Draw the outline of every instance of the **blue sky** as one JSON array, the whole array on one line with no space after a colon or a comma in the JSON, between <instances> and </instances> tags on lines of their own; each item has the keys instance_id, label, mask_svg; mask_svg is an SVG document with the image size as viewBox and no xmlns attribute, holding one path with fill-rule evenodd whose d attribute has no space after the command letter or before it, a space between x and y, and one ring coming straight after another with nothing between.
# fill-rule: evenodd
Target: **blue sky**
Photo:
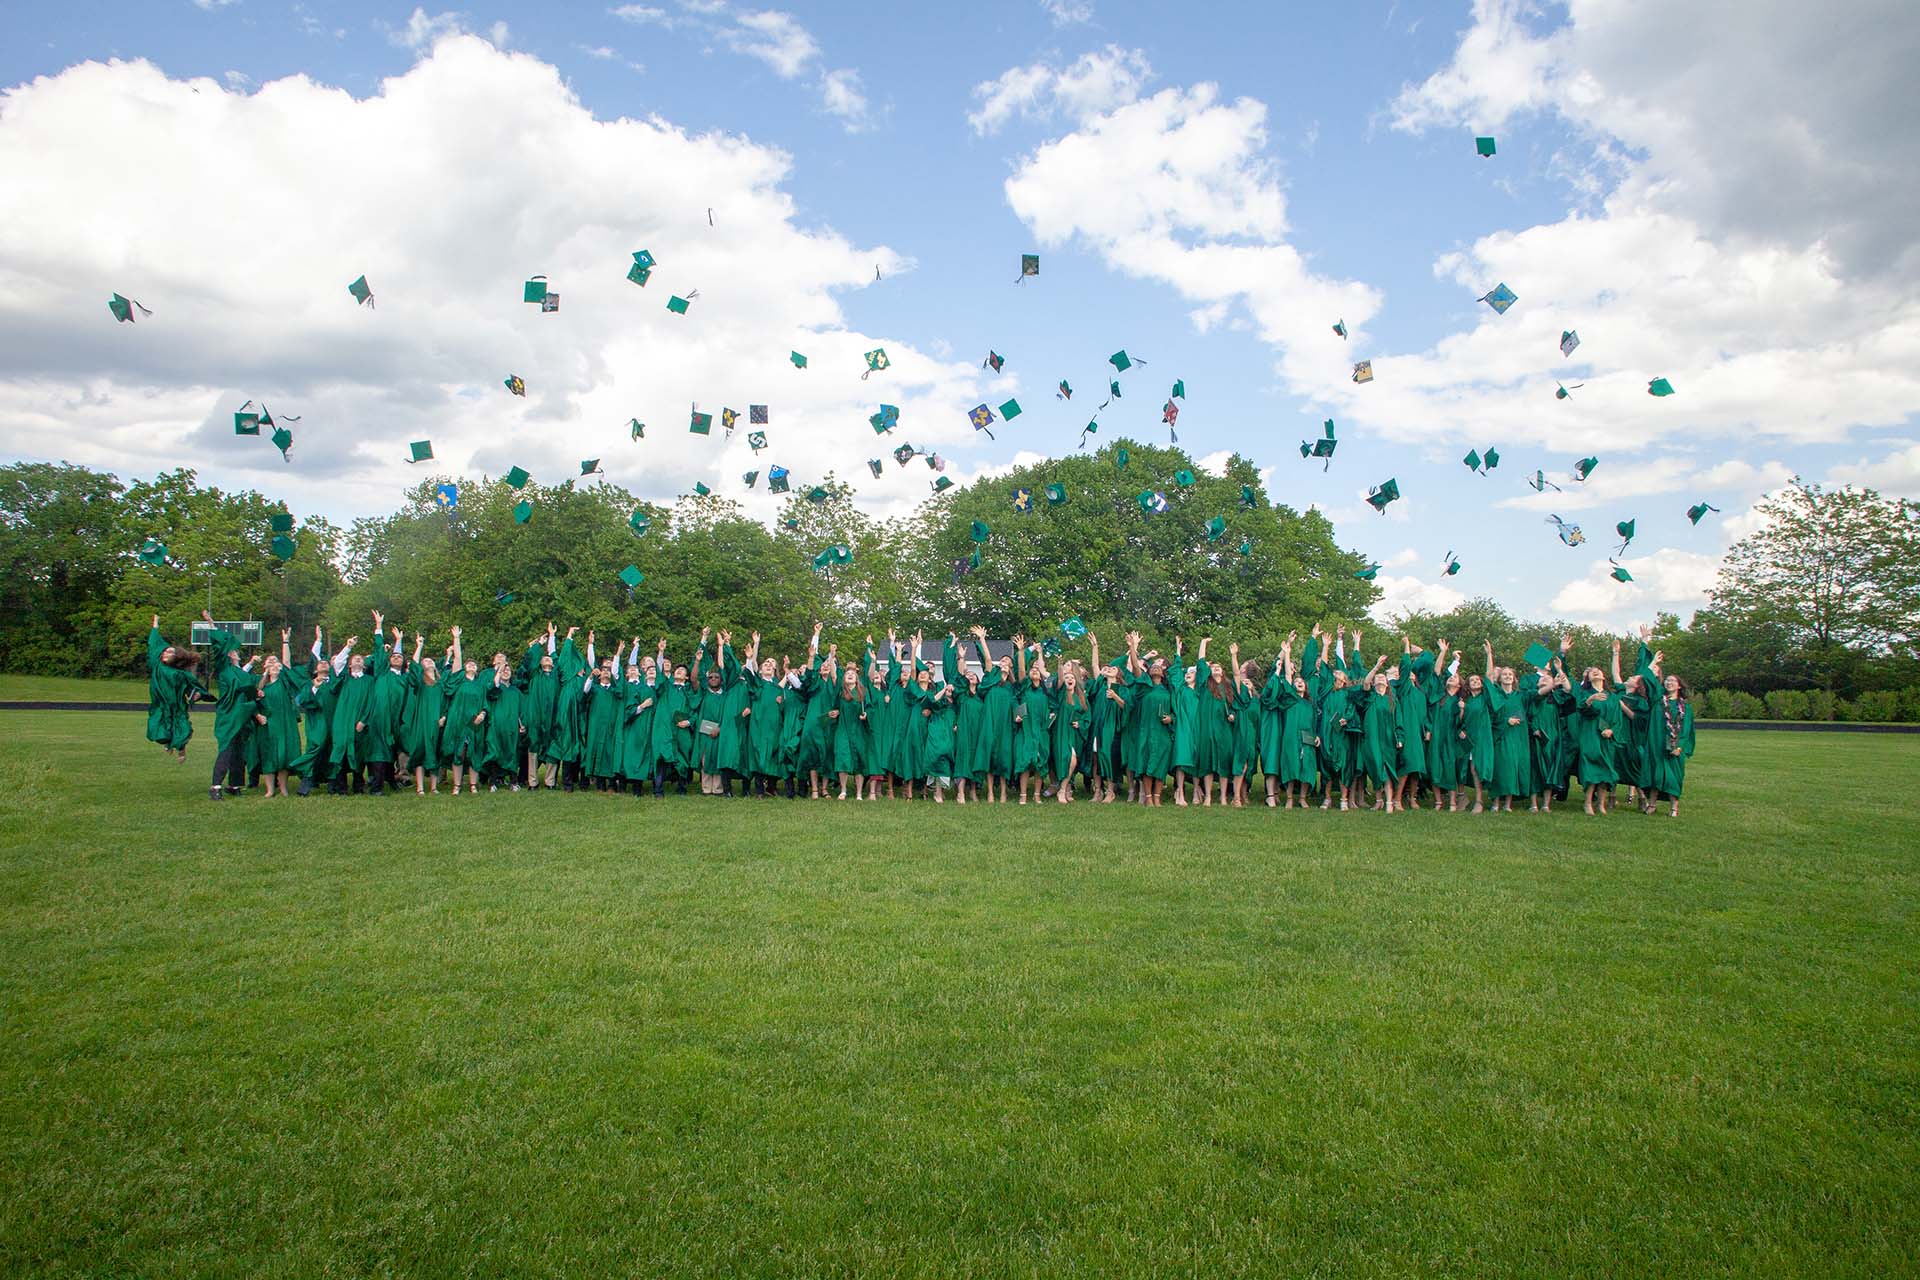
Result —
<instances>
[{"instance_id":1,"label":"blue sky","mask_svg":"<svg viewBox=\"0 0 1920 1280\"><path fill-rule=\"evenodd\" d=\"M1917 23L1900 5L1854 16L1878 53L1784 4L1729 33L1715 4L1453 4L1144 6L1106 0L770 9L722 2L475 8L163 2L15 8L1 62L0 162L34 177L1 203L0 266L16 287L0 310L0 449L143 474L178 461L339 518L389 509L417 475L386 460L406 439L431 434L442 461L471 473L606 452L613 478L649 496L739 485L740 449L683 439L684 406L769 401L797 459L863 478L871 403L898 400L907 436L942 451L962 479L1075 446L1117 347L1144 358L1101 431L1156 439L1167 384L1186 382L1180 442L1200 458L1235 449L1269 468L1276 498L1329 512L1343 541L1382 561L1389 608L1489 593L1518 611L1618 624L1701 603L1725 545L1753 525L1752 503L1791 474L1920 493L1916 382L1911 144L1877 124L1913 105L1900 68ZM317 438L289 467L220 427L248 395L300 405ZM646 295L578 276L613 244L658 252L662 277ZM383 298L377 317L295 291L362 270ZM965 429L964 410L1014 394L1029 411L990 442ZM911 509L925 482L893 471L862 500L883 515ZM518 306L518 277L544 268L566 301L554 318ZM1631 586L1605 578L1614 520L1637 518ZM1296 445L1333 416L1343 441L1332 471L1300 461ZM115 327L100 303L116 287L157 308L151 321ZM887 346L896 368L864 385L840 347ZM779 380L786 349L819 334L816 356L810 384ZM1362 505L1367 486L1393 475L1407 499L1383 518ZM703 296L674 328L652 292L698 285ZM626 405L651 424L648 454L621 453ZM57 192L110 192L79 228ZM1457 459L1494 444L1504 460L1493 476L1471 476ZM1544 516L1579 519L1589 544L1563 549ZM1504 317L1474 300L1503 279L1521 298ZM503 403L500 363L528 377L528 401ZM1533 496L1521 479L1538 467L1570 492ZM1375 359L1377 382L1356 388L1345 375L1355 359ZM1587 487L1565 474L1583 453L1603 458ZM1038 250L1042 276L1016 287L1019 254ZM1573 361L1552 348L1567 325L1584 339ZM1701 499L1723 509L1695 529L1683 513ZM999 379L976 368L990 347L1008 360ZM1473 154L1481 130L1499 137L1496 159ZM1656 375L1680 388L1671 400L1644 395ZM1555 379L1590 385L1556 402ZM1440 580L1446 550L1466 567Z\"/></svg>"}]
</instances>

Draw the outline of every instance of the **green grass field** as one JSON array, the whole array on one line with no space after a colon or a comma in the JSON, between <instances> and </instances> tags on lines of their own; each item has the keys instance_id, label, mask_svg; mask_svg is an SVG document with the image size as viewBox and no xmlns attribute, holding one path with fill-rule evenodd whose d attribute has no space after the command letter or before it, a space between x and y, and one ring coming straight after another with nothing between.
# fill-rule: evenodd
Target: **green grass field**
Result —
<instances>
[{"instance_id":1,"label":"green grass field","mask_svg":"<svg viewBox=\"0 0 1920 1280\"><path fill-rule=\"evenodd\" d=\"M145 744L137 714L0 712L0 1028L0 1270L11 1275L773 1275L1880 1276L1913 1273L1920 1253L1920 847L1911 822L1920 739L1704 734L1682 818L1503 817L877 805L506 795L207 802L210 724L179 767Z\"/></svg>"},{"instance_id":2,"label":"green grass field","mask_svg":"<svg viewBox=\"0 0 1920 1280\"><path fill-rule=\"evenodd\" d=\"M149 696L148 682L143 679L101 679L0 674L0 701L132 702L146 704Z\"/></svg>"}]
</instances>

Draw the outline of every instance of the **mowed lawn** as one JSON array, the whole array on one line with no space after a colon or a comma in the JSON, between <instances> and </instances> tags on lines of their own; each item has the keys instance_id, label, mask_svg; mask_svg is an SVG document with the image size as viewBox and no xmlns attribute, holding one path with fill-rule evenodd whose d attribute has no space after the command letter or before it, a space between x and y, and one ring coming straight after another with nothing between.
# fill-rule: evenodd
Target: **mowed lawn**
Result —
<instances>
[{"instance_id":1,"label":"mowed lawn","mask_svg":"<svg viewBox=\"0 0 1920 1280\"><path fill-rule=\"evenodd\" d=\"M0 1272L11 1275L770 1275L1879 1276L1914 1273L1920 1250L1920 852L1913 821L1920 738L1703 732L1682 818L1505 817L879 805L507 795L208 802L209 722L181 767L144 743L138 714L0 712Z\"/></svg>"}]
</instances>

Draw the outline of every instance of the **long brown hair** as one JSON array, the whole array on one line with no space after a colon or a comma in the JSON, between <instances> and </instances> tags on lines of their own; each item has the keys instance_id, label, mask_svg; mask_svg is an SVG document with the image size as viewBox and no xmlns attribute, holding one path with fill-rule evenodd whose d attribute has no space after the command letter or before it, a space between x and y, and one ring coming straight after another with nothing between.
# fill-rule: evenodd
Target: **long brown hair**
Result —
<instances>
[{"instance_id":1,"label":"long brown hair","mask_svg":"<svg viewBox=\"0 0 1920 1280\"><path fill-rule=\"evenodd\" d=\"M177 646L172 646L172 658L162 658L163 664L178 670L191 672L197 668L200 660L199 654L190 648Z\"/></svg>"}]
</instances>

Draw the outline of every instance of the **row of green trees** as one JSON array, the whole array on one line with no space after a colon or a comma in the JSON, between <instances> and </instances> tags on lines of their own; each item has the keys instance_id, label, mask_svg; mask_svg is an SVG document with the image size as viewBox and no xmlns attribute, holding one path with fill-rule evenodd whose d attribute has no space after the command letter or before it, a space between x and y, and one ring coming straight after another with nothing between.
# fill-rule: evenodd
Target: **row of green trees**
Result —
<instances>
[{"instance_id":1,"label":"row of green trees","mask_svg":"<svg viewBox=\"0 0 1920 1280\"><path fill-rule=\"evenodd\" d=\"M1364 620L1379 595L1322 515L1270 504L1252 462L1234 457L1222 477L1201 473L1182 450L1131 444L1124 469L1115 450L1051 460L928 499L910 518L883 522L861 513L840 481L789 496L771 528L716 494L656 506L604 480L547 487L460 482L457 506L435 500L444 476L422 480L396 512L340 527L296 511L295 555L285 562L273 556L270 517L283 508L259 494L204 487L185 469L134 483L71 465L21 464L0 468L1 665L10 670L98 675L139 674L147 616L157 611L176 628L203 609L342 636L369 631L372 609L441 646L451 625L463 626L469 650L517 649L551 620L688 651L702 626L763 631L768 652L798 656L816 619L838 638L981 623L994 635L1045 635L1076 615L1116 653L1128 628L1164 649L1179 635L1239 642L1246 654L1268 659L1289 630ZM1809 696L1805 716L1904 719L1920 688L1920 506L1858 489L1827 490L1797 481L1762 504L1763 527L1733 547L1709 604L1688 622L1663 614L1654 629L1670 669L1741 707L1800 709L1793 692ZM1535 639L1572 630L1581 662L1602 661L1611 635L1513 615L1479 598L1443 614L1409 613L1376 630L1371 651L1405 631L1424 644L1441 635L1468 649L1489 638L1508 657ZM134 552L150 536L169 548L165 564L142 564ZM816 571L819 553L836 545L852 553L846 564ZM1165 494L1168 510L1148 516L1136 500L1144 489ZM1016 486L1031 489L1033 510L1016 514L1007 497ZM646 576L631 592L619 576L631 564ZM520 524L513 508L525 500L534 514Z\"/></svg>"}]
</instances>

